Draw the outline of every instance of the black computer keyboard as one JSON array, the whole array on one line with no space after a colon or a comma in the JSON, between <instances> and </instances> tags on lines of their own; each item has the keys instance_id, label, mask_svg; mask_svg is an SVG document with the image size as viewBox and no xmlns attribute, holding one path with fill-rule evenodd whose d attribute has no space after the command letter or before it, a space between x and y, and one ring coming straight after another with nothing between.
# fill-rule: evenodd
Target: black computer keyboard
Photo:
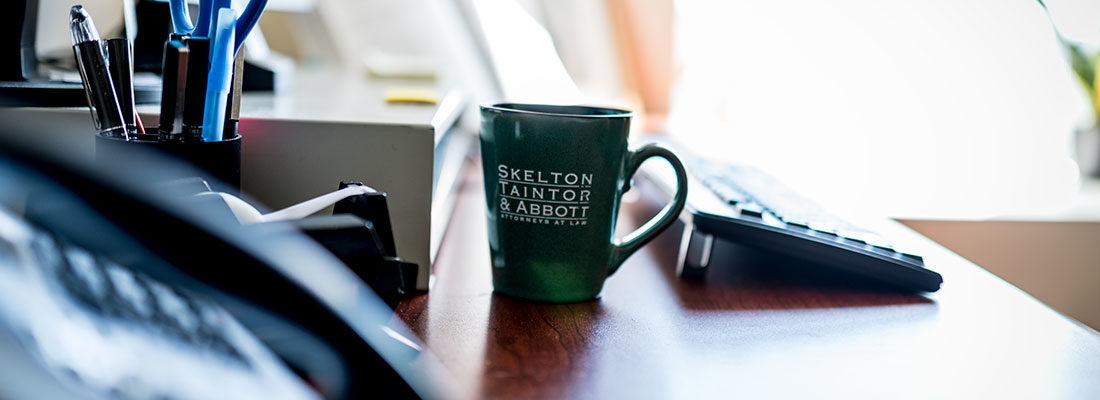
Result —
<instances>
[{"instance_id":1,"label":"black computer keyboard","mask_svg":"<svg viewBox=\"0 0 1100 400\"><path fill-rule=\"evenodd\" d=\"M899 289L931 292L939 289L943 279L939 274L926 268L922 256L897 248L889 239L829 213L815 202L797 194L774 178L752 167L695 158L680 150L680 155L690 176L689 199L684 218L688 223L681 246L678 270L683 278L703 278L708 269L723 261L711 256L717 239L789 255L815 267L832 269L839 273L862 277ZM647 176L664 187L670 188L671 176L648 169Z\"/></svg>"}]
</instances>

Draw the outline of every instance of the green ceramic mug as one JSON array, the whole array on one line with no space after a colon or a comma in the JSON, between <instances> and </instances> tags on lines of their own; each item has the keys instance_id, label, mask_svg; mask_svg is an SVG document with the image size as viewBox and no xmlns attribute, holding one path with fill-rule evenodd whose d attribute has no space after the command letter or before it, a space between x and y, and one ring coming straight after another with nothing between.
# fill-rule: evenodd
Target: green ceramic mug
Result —
<instances>
[{"instance_id":1,"label":"green ceramic mug","mask_svg":"<svg viewBox=\"0 0 1100 400\"><path fill-rule=\"evenodd\" d=\"M626 148L632 112L615 108L504 103L481 107L481 130L480 135L494 290L503 294L537 301L572 302L592 299L599 294L606 278L616 271L624 260L674 222L684 207L687 193L687 178L681 162L670 150L652 144L633 150ZM677 190L671 202L652 219L632 233L620 239L613 238L621 197L639 166L650 157L663 157L673 166L677 177Z\"/></svg>"}]
</instances>

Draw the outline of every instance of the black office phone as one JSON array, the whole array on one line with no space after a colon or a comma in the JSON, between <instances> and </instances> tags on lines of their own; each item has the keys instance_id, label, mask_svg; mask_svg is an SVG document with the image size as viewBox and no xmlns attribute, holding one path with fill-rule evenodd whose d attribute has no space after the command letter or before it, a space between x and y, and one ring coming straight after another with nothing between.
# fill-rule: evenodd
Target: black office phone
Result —
<instances>
[{"instance_id":1,"label":"black office phone","mask_svg":"<svg viewBox=\"0 0 1100 400\"><path fill-rule=\"evenodd\" d=\"M362 281L328 251L295 229L256 229L201 207L158 186L165 176L177 176L185 166L148 154L113 161L109 169L23 143L29 132L0 132L0 398L434 398L444 396L448 378L438 361Z\"/></svg>"}]
</instances>

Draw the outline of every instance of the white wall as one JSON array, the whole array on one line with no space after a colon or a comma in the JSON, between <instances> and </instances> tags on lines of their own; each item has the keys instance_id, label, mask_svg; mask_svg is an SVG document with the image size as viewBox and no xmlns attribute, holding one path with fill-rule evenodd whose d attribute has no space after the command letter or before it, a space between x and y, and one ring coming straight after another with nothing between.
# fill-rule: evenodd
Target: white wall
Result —
<instances>
[{"instance_id":1,"label":"white wall","mask_svg":"<svg viewBox=\"0 0 1100 400\"><path fill-rule=\"evenodd\" d=\"M671 131L699 145L694 148L703 154L756 164L817 198L838 198L839 205L856 204L875 213L894 216L972 218L1055 210L1068 204L1076 193L1076 171L1069 157L1071 132L1089 117L1086 97L1072 73L1046 16L1034 0L911 1L891 0L815 0L731 1L681 0L676 3L680 77L674 93Z\"/></svg>"},{"instance_id":2,"label":"white wall","mask_svg":"<svg viewBox=\"0 0 1100 400\"><path fill-rule=\"evenodd\" d=\"M119 0L39 0L37 39L37 52L40 57L61 56L72 57L72 42L69 29L69 12L72 5L81 4L88 10L102 36L109 37L122 31L123 23L123 2Z\"/></svg>"}]
</instances>

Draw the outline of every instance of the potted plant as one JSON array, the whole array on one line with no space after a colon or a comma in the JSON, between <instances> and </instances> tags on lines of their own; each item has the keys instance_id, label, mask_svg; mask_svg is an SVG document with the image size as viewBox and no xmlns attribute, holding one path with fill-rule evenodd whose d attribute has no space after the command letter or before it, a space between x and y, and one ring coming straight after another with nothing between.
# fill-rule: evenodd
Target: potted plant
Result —
<instances>
[{"instance_id":1,"label":"potted plant","mask_svg":"<svg viewBox=\"0 0 1100 400\"><path fill-rule=\"evenodd\" d=\"M1066 38L1059 29L1043 0L1037 0L1047 15L1059 40L1066 51L1073 71L1078 78L1088 97L1091 105L1092 117L1088 124L1078 129L1075 135L1075 158L1083 174L1095 177L1100 177L1100 91L1098 91L1096 78L1100 73L1097 68L1100 67L1100 51L1088 52L1083 45Z\"/></svg>"}]
</instances>

